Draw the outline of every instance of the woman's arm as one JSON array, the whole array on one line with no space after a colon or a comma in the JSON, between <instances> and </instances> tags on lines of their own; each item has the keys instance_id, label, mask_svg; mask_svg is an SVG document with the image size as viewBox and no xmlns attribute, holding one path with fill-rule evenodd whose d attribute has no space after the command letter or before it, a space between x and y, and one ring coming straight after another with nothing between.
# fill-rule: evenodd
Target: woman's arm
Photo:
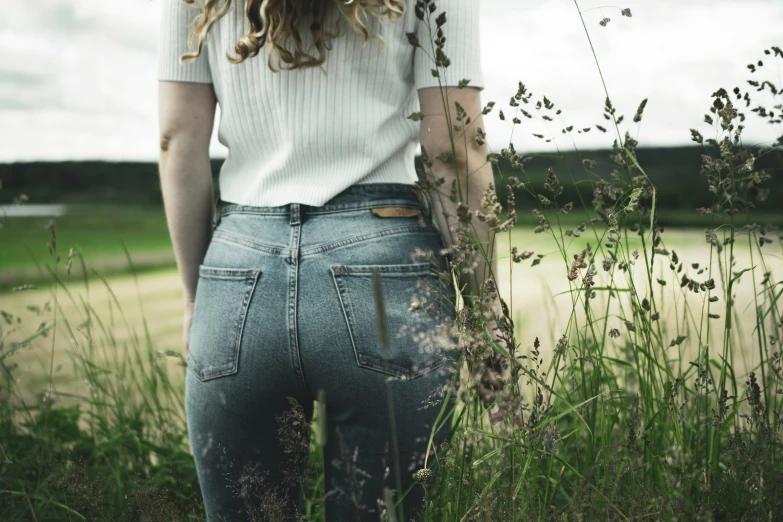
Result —
<instances>
[{"instance_id":1,"label":"woman's arm","mask_svg":"<svg viewBox=\"0 0 783 522\"><path fill-rule=\"evenodd\" d=\"M176 260L183 283L185 303L194 303L198 278L198 268L204 258L212 236L213 190L209 151L209 146L213 128L217 101L212 84L171 81L159 81L159 120L160 142L159 172L165 211Z\"/></svg>"}]
</instances>

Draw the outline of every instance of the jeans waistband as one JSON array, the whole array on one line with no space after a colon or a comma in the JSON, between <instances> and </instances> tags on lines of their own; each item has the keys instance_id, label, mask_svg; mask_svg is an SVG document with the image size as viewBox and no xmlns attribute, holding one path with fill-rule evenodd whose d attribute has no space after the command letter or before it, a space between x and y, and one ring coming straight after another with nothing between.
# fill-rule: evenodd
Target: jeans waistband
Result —
<instances>
[{"instance_id":1,"label":"jeans waistband","mask_svg":"<svg viewBox=\"0 0 783 522\"><path fill-rule=\"evenodd\" d=\"M305 214L323 214L365 209L387 206L407 207L420 209L429 220L432 215L432 202L428 191L423 189L417 184L387 183L353 184L321 206L313 206L305 204L293 203L277 206L252 206L223 201L218 196L215 201L213 219L213 226L217 226L221 217L231 213L239 213L265 215L288 215L291 219L291 224L298 224L301 216Z\"/></svg>"}]
</instances>

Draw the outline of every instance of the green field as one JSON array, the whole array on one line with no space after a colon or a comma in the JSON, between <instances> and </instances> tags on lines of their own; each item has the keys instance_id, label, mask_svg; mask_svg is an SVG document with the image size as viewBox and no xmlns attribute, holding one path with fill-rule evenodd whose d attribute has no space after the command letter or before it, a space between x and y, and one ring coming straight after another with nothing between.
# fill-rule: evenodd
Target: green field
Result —
<instances>
[{"instance_id":1,"label":"green field","mask_svg":"<svg viewBox=\"0 0 783 522\"><path fill-rule=\"evenodd\" d=\"M163 207L158 205L82 203L69 204L67 214L55 217L0 218L3 247L0 251L0 292L25 283L33 283L49 279L47 265L53 269L55 264L46 247L50 237L46 224L54 220L58 250L60 254L60 269L64 271L70 248L82 252L88 271L93 268L104 274L129 273L130 268L123 246L127 248L136 269L141 271L176 266ZM659 212L659 221L663 226L680 229L707 227L711 221L710 216L703 216L694 211L664 209ZM585 215L583 211L574 211L557 216L563 228L574 227L596 216ZM754 213L752 220L768 223L783 222L783 213ZM532 228L535 224L535 218L529 211L518 215L518 226ZM71 275L75 278L82 278L82 267L76 258ZM745 224L745 216L738 216L737 225Z\"/></svg>"},{"instance_id":2,"label":"green field","mask_svg":"<svg viewBox=\"0 0 783 522\"><path fill-rule=\"evenodd\" d=\"M41 271L46 275L46 265L54 267L55 263L46 246L51 236L46 224L54 220L57 246L60 257L60 268L64 271L68 259L69 249L80 250L88 266L99 269L104 273L127 272L128 266L123 244L140 268L166 266L173 266L174 258L163 207L159 206L104 204L74 204L68 206L68 214L56 217L2 218L3 227L0 231L3 247L0 253L0 289L40 280ZM72 275L81 277L81 267L75 259Z\"/></svg>"},{"instance_id":3,"label":"green field","mask_svg":"<svg viewBox=\"0 0 783 522\"><path fill-rule=\"evenodd\" d=\"M66 520L76 512L90 520L109 509L121 509L129 517L149 516L149 494L169 512L172 520L198 520L199 496L184 434L182 403L184 369L178 364L182 335L182 288L175 267L137 274L115 273L104 281L92 274L88 284L77 278L60 285L43 285L37 290L0 293L4 338L0 343L0 366L15 377L11 390L16 410L0 409L0 438L14 463L0 466L6 478L0 482L9 492L31 484L23 458L34 453L39 435L55 429L59 447L45 460L55 473L37 486L33 505L39 519ZM605 339L601 348L604 364L618 366L594 384L619 396L602 400L602 407L611 410L628 400L622 386L638 389L638 376L648 372L647 355L634 362L622 317L627 313L615 298L610 306L605 292L590 306L605 316L590 319L571 299L567 260L595 239L590 232L558 246L558 234L534 234L530 226L523 225L496 237L499 256L498 286L509 303L521 352L531 358L533 339L540 339L539 361L555 360L557 342L563 331L586 332L594 325L623 329L623 336L616 341ZM657 358L673 374L691 379L689 361L700 359L700 342L720 347L726 337L720 327L711 334L699 333L702 297L677 290L679 276L665 266L669 257L659 256L652 272L670 285L658 304L665 339L688 335L685 344L661 351ZM662 247L676 251L684 264L709 266L711 255L702 230L667 230ZM756 319L753 282L745 277L734 286L736 318L731 342L743 347L742 339L752 338ZM307 482L309 520L318 520L324 490L318 479L324 471L319 446L312 442ZM758 353L750 344L747 351L731 350L732 380L760 367ZM151 213L144 213L146 236L138 234L139 228L124 229L139 245L164 247L165 228L154 242L156 228ZM544 255L540 264L509 264L509 245ZM584 443L573 444L564 447L583 474L593 465L594 456L578 458ZM566 416L557 422L560 433L584 429L584 422L561 404ZM597 506L579 508L565 491L556 500L563 509L587 509L589 513L605 513ZM568 362L569 371L579 375L581 362L593 348L577 346L581 355ZM65 469L59 462L75 447L92 460L76 460ZM767 269L777 274L780 269L780 249L778 244L769 253ZM9 504L9 516L21 521L27 509L22 501ZM488 446L486 477L474 486L484 489L496 459ZM629 252L643 247L640 239L630 234L623 246ZM625 511L637 501L618 492L615 499ZM737 270L752 266L738 245ZM530 381L520 375L520 393L530 400ZM14 415L26 420L30 433L8 422ZM110 243L109 213L98 227ZM643 288L647 271L642 267L632 279ZM613 284L618 288L629 285L626 276L617 275ZM89 237L89 232L75 228L70 238ZM95 242L95 253L117 254ZM87 489L74 488L72 482L88 479ZM599 274L600 286L611 285L612 278ZM58 250L73 246L58 235ZM169 435L160 440L160 425L167 425ZM487 422L488 409L479 416L479 426ZM45 239L47 231L27 229ZM51 330L54 308L59 326ZM23 400L29 409L20 411L17 400ZM103 493L106 480L115 484ZM611 429L604 437L618 437ZM523 510L534 509L528 500ZM312 429L321 421L315 416ZM184 515L195 508L192 518Z\"/></svg>"}]
</instances>

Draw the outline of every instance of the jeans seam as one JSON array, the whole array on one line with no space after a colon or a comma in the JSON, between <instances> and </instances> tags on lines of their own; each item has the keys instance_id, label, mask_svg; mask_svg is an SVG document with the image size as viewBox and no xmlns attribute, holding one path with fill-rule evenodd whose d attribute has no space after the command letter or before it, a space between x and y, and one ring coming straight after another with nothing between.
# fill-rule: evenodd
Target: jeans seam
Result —
<instances>
[{"instance_id":1,"label":"jeans seam","mask_svg":"<svg viewBox=\"0 0 783 522\"><path fill-rule=\"evenodd\" d=\"M255 242L242 237L238 236L222 231L216 231L213 235L213 240L236 245L244 246L253 250L271 255L282 256L286 256L288 255L287 251L289 247L277 247Z\"/></svg>"},{"instance_id":2,"label":"jeans seam","mask_svg":"<svg viewBox=\"0 0 783 522\"><path fill-rule=\"evenodd\" d=\"M187 358L189 366L197 377L203 382L235 374L238 372L238 364L244 332L244 325L245 325L251 300L261 274L260 269L251 276L243 278L247 288L244 293L243 301L239 315L236 320L235 330L237 339L233 348L231 357L233 360L221 366L219 370L214 370L208 373L201 369L192 356L192 351L189 351Z\"/></svg>"},{"instance_id":3,"label":"jeans seam","mask_svg":"<svg viewBox=\"0 0 783 522\"><path fill-rule=\"evenodd\" d=\"M438 234L437 230L432 229L427 225L415 224L386 229L340 240L309 248L300 249L301 258L326 253L341 247L375 239L389 235L401 234L410 232L429 233ZM287 247L275 247L255 242L220 230L213 232L212 240L245 247L254 251L276 256L288 256Z\"/></svg>"},{"instance_id":4,"label":"jeans seam","mask_svg":"<svg viewBox=\"0 0 783 522\"><path fill-rule=\"evenodd\" d=\"M342 247L371 240L390 235L402 234L410 232L429 233L437 233L437 231L431 229L427 226L422 226L418 225L407 225L400 227L386 229L379 231L349 238L301 250L303 258L308 256L326 253Z\"/></svg>"},{"instance_id":5,"label":"jeans seam","mask_svg":"<svg viewBox=\"0 0 783 522\"><path fill-rule=\"evenodd\" d=\"M358 203L332 204L329 209L323 209L320 207L309 207L303 210L302 215L324 215L356 211L369 210L373 208L384 207L399 207L420 209L427 213L427 204L405 198L401 199L385 198L374 201L369 201ZM257 215L289 217L291 213L284 207L274 211L266 210L261 210L260 206L258 210L248 209L222 208L219 214L222 217L233 214L248 215Z\"/></svg>"},{"instance_id":6,"label":"jeans seam","mask_svg":"<svg viewBox=\"0 0 783 522\"><path fill-rule=\"evenodd\" d=\"M396 377L402 377L411 380L424 376L442 367L448 360L445 356L435 364L419 367L416 372L411 368L389 361L384 361L380 355L370 352L360 350L360 346L354 333L358 328L355 321L356 314L353 309L353 304L348 294L347 287L344 277L356 276L349 272L345 272L343 265L336 270L333 266L330 271L338 293L338 297L355 356L355 362L358 367L379 372L385 375ZM416 272L409 272L406 276L417 276ZM363 277L364 273L358 276Z\"/></svg>"}]
</instances>

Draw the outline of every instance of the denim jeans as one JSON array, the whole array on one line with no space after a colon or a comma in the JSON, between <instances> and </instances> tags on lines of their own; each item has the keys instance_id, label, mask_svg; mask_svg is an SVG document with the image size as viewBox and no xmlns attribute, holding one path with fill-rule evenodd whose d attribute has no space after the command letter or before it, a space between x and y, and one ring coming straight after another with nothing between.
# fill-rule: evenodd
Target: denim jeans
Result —
<instances>
[{"instance_id":1,"label":"denim jeans","mask_svg":"<svg viewBox=\"0 0 783 522\"><path fill-rule=\"evenodd\" d=\"M292 397L304 408L304 422L310 422L319 390L325 393L326 442L324 448L325 519L336 522L379 520L378 499L383 499L384 486L396 490L395 501L413 485L403 501L405 520L415 519L425 497L422 486L413 482L412 473L422 468L432 428L445 400L435 392L449 382L457 366L453 338L436 326L451 321L456 294L450 280L447 284L435 275L446 270L443 239L433 224L429 194L414 184L379 183L351 186L321 207L292 203L276 207L245 206L227 202L215 213L213 237L199 272L187 361L186 406L189 435L208 520L295 520L292 513L303 510L303 490L293 476L305 477L309 430L296 436L291 430L280 432L282 415L292 407L287 398ZM427 468L438 470L435 453L451 431L451 419L446 419L455 404L453 392L434 436ZM421 210L417 216L404 211L380 216L372 210L387 207ZM290 515L275 514L266 501L278 498ZM398 449L401 491L395 486L394 442ZM418 249L432 251L436 266L416 255ZM382 299L376 301L374 271L379 278ZM386 322L386 343L379 327L379 311ZM303 459L291 447L305 448Z\"/></svg>"}]
</instances>

